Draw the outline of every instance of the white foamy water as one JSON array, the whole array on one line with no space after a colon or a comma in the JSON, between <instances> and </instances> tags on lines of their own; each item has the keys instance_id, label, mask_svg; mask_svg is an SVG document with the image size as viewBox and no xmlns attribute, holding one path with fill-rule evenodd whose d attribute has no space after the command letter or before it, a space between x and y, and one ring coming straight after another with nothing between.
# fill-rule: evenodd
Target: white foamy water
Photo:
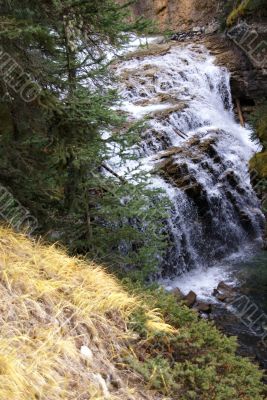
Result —
<instances>
[{"instance_id":1,"label":"white foamy water","mask_svg":"<svg viewBox=\"0 0 267 400\"><path fill-rule=\"evenodd\" d=\"M216 302L216 298L212 294L213 289L217 288L218 284L223 281L229 284L235 284L236 282L232 275L229 265L222 264L215 266L211 266L207 268L197 267L197 268L185 273L177 279L169 280L164 280L160 283L169 291L177 287L186 295L190 291L194 291L197 295L198 299L211 301Z\"/></svg>"},{"instance_id":2,"label":"white foamy water","mask_svg":"<svg viewBox=\"0 0 267 400\"><path fill-rule=\"evenodd\" d=\"M159 171L157 176L153 175L151 185L165 190L173 205L166 225L170 240L170 246L161 270L164 276L172 276L184 274L174 281L184 291L194 289L204 296L222 280L228 278L226 263L218 261L240 250L248 243L260 237L263 219L256 196L250 184L248 169L248 161L258 147L250 140L251 131L248 127L243 128L236 122L233 112L230 84L230 73L224 68L216 66L214 57L202 46L193 46L175 45L160 54L122 61L118 66L115 73L119 80L119 90L122 100L119 108L127 114L129 121L141 121L145 116L148 127L142 132L140 144L132 148L132 153L139 159L122 165L118 152L114 151L109 163L122 176L129 176L131 169L150 171L158 165ZM171 156L166 154L175 147L179 148ZM168 168L163 165L166 160L170 163Z\"/></svg>"},{"instance_id":3,"label":"white foamy water","mask_svg":"<svg viewBox=\"0 0 267 400\"><path fill-rule=\"evenodd\" d=\"M173 105L166 103L168 104L153 104L145 106L136 105L130 102L123 102L123 104L120 108L120 110L128 112L134 119L141 119L145 116L153 112L165 110L171 107Z\"/></svg>"}]
</instances>

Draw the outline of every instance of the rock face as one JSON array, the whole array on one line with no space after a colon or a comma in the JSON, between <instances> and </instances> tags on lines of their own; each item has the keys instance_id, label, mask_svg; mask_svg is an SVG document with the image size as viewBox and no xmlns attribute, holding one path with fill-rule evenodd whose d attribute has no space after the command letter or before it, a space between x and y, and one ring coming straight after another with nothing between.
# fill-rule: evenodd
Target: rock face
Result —
<instances>
[{"instance_id":1,"label":"rock face","mask_svg":"<svg viewBox=\"0 0 267 400\"><path fill-rule=\"evenodd\" d=\"M167 29L181 30L185 29L189 29L194 26L209 24L215 16L218 9L218 1L212 0L202 0L204 1L194 0L138 0L133 6L133 8L135 15L141 16L154 20L162 30ZM119 0L120 3L124 3L126 0Z\"/></svg>"},{"instance_id":2,"label":"rock face","mask_svg":"<svg viewBox=\"0 0 267 400\"><path fill-rule=\"evenodd\" d=\"M234 211L235 219L246 232L247 236L253 238L254 232L254 221L260 218L260 214L251 206L244 206L243 199L246 190L241 179L232 168L229 168L228 163L222 159L217 147L219 138L223 135L223 131L216 131L211 130L205 135L195 135L183 143L182 147L174 146L169 148L157 154L155 158L157 162L158 172L167 182L183 191L189 200L191 205L197 210L199 221L201 218L202 230L210 238L209 241L216 241L218 246L212 246L212 252L217 247L216 258L223 256L222 243L225 242L226 248L232 246L233 239L225 240L225 234L221 234L219 228L211 229L218 212L218 200L210 195L209 188L204 182L200 180L196 171L202 171L203 177L207 173L212 180L212 186L217 184L220 191L220 199L225 198L229 206L228 211L232 208ZM204 254L208 244L205 240L201 247ZM197 246L201 246L199 242Z\"/></svg>"},{"instance_id":3,"label":"rock face","mask_svg":"<svg viewBox=\"0 0 267 400\"><path fill-rule=\"evenodd\" d=\"M231 84L232 94L234 98L239 98L243 107L254 106L262 98L266 97L267 87L267 76L262 68L258 68L253 65L245 52L240 49L231 41L226 36L225 35L214 35L206 36L202 41L203 43L216 58L216 64L222 66L227 67L231 74Z\"/></svg>"}]
</instances>

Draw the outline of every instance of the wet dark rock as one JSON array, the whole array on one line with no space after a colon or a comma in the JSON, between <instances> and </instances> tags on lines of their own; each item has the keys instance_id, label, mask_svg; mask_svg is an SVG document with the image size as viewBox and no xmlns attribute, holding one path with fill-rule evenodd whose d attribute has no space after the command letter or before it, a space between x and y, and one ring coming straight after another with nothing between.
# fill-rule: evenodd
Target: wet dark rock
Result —
<instances>
[{"instance_id":1,"label":"wet dark rock","mask_svg":"<svg viewBox=\"0 0 267 400\"><path fill-rule=\"evenodd\" d=\"M200 302L196 304L195 308L200 312L207 313L211 313L212 309L212 304L203 302Z\"/></svg>"},{"instance_id":2,"label":"wet dark rock","mask_svg":"<svg viewBox=\"0 0 267 400\"><path fill-rule=\"evenodd\" d=\"M233 296L228 294L230 293L218 293L216 296L217 300L222 301L220 302L225 302L229 301L232 297Z\"/></svg>"},{"instance_id":3,"label":"wet dark rock","mask_svg":"<svg viewBox=\"0 0 267 400\"><path fill-rule=\"evenodd\" d=\"M215 289L213 293L217 299L218 300L226 303L231 301L236 295L236 289L231 286L227 284L223 281L222 281L218 284L217 289Z\"/></svg>"},{"instance_id":4,"label":"wet dark rock","mask_svg":"<svg viewBox=\"0 0 267 400\"><path fill-rule=\"evenodd\" d=\"M246 191L240 184L236 186L236 190L239 194L243 195L247 192Z\"/></svg>"},{"instance_id":5,"label":"wet dark rock","mask_svg":"<svg viewBox=\"0 0 267 400\"><path fill-rule=\"evenodd\" d=\"M234 171L229 170L229 171L226 172L225 177L229 183L230 185L234 187L238 185L239 181L239 180Z\"/></svg>"},{"instance_id":6,"label":"wet dark rock","mask_svg":"<svg viewBox=\"0 0 267 400\"><path fill-rule=\"evenodd\" d=\"M249 215L244 211L240 211L240 217L243 222L245 222L250 223L251 221Z\"/></svg>"},{"instance_id":7,"label":"wet dark rock","mask_svg":"<svg viewBox=\"0 0 267 400\"><path fill-rule=\"evenodd\" d=\"M178 302L184 299L184 295L180 289L178 288L174 288L171 292L174 296L175 298Z\"/></svg>"},{"instance_id":8,"label":"wet dark rock","mask_svg":"<svg viewBox=\"0 0 267 400\"><path fill-rule=\"evenodd\" d=\"M207 154L212 158L218 157L218 155L217 151L215 147L209 144L206 149L206 154Z\"/></svg>"},{"instance_id":9,"label":"wet dark rock","mask_svg":"<svg viewBox=\"0 0 267 400\"><path fill-rule=\"evenodd\" d=\"M213 160L214 162L219 164L222 163L222 160L220 156L218 155L214 157Z\"/></svg>"},{"instance_id":10,"label":"wet dark rock","mask_svg":"<svg viewBox=\"0 0 267 400\"><path fill-rule=\"evenodd\" d=\"M195 292L191 291L183 298L185 299L183 299L186 305L191 308L195 303L197 298L197 296Z\"/></svg>"},{"instance_id":11,"label":"wet dark rock","mask_svg":"<svg viewBox=\"0 0 267 400\"><path fill-rule=\"evenodd\" d=\"M177 186L182 187L180 188L186 187L190 185L192 185L193 181L192 183L192 177L189 175L182 177L181 180L177 181Z\"/></svg>"},{"instance_id":12,"label":"wet dark rock","mask_svg":"<svg viewBox=\"0 0 267 400\"><path fill-rule=\"evenodd\" d=\"M174 41L180 41L180 42L197 37L203 35L204 32L205 34L205 28L203 27L194 27L192 30L188 31L186 31L178 32L172 35L170 39Z\"/></svg>"},{"instance_id":13,"label":"wet dark rock","mask_svg":"<svg viewBox=\"0 0 267 400\"><path fill-rule=\"evenodd\" d=\"M249 232L253 232L253 222L247 212L243 210L240 210L239 213L240 220L244 228Z\"/></svg>"},{"instance_id":14,"label":"wet dark rock","mask_svg":"<svg viewBox=\"0 0 267 400\"><path fill-rule=\"evenodd\" d=\"M226 190L225 193L227 197L230 201L234 207L237 211L239 210L238 199L235 194L230 191L231 190Z\"/></svg>"},{"instance_id":15,"label":"wet dark rock","mask_svg":"<svg viewBox=\"0 0 267 400\"><path fill-rule=\"evenodd\" d=\"M219 291L233 291L234 289L233 287L227 284L223 281L222 281L218 284L217 289Z\"/></svg>"},{"instance_id":16,"label":"wet dark rock","mask_svg":"<svg viewBox=\"0 0 267 400\"><path fill-rule=\"evenodd\" d=\"M188 186L184 189L186 194L191 198L197 201L199 201L200 198L202 194L203 190L201 184L197 183L189 186Z\"/></svg>"}]
</instances>

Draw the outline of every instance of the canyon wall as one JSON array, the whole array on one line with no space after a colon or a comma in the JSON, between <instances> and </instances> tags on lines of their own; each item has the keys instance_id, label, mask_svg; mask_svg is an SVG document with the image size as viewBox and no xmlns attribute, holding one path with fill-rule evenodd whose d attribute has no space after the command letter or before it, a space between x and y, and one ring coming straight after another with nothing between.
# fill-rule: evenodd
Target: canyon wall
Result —
<instances>
[{"instance_id":1,"label":"canyon wall","mask_svg":"<svg viewBox=\"0 0 267 400\"><path fill-rule=\"evenodd\" d=\"M201 0L203 1L195 0L137 0L133 7L135 15L141 16L141 15L156 21L161 30L172 29L177 31L189 29L194 26L202 26L207 25L215 18L219 2L214 0ZM126 0L119 0L123 4Z\"/></svg>"}]
</instances>

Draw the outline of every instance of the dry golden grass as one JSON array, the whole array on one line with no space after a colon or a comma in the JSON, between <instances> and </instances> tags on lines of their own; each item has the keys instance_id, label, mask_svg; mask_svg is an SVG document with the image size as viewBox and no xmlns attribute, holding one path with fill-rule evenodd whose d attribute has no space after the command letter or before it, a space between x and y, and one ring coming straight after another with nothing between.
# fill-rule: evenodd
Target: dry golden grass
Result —
<instances>
[{"instance_id":1,"label":"dry golden grass","mask_svg":"<svg viewBox=\"0 0 267 400\"><path fill-rule=\"evenodd\" d=\"M0 226L0 327L0 400L44 400L73 399L77 400L132 399L155 398L151 394L140 392L138 388L128 383L130 378L126 368L118 369L113 360L124 349L131 334L127 329L126 323L129 316L140 304L138 299L129 295L121 287L116 279L99 267L81 259L69 257L64 250L32 242L24 236L17 234L6 228ZM155 309L148 312L148 329L167 332L172 332L172 328L165 323ZM85 349L86 354L82 354L81 348Z\"/></svg>"}]
</instances>

